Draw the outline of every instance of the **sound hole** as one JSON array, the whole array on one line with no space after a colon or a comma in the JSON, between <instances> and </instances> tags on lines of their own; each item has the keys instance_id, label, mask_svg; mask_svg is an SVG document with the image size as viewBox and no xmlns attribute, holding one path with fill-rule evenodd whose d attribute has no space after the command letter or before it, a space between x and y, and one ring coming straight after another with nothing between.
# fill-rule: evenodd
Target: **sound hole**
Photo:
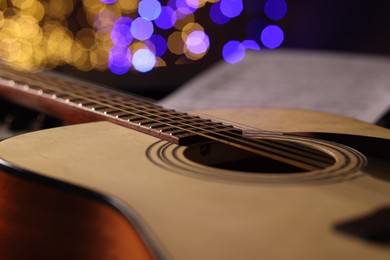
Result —
<instances>
[{"instance_id":1,"label":"sound hole","mask_svg":"<svg viewBox=\"0 0 390 260\"><path fill-rule=\"evenodd\" d=\"M250 173L270 173L274 174L278 173L282 174L293 173L303 173L308 171L303 169L263 156L224 144L218 143L212 143L212 144L192 146L184 150L184 156L188 159L194 162L211 167L228 170L238 171ZM282 145L287 149L294 151L294 155L300 155L299 160L306 161L300 157L306 157L311 160L314 158L321 166L319 169L325 168L334 164L336 159L317 149L312 148L308 146L289 142L275 141L278 145Z\"/></svg>"}]
</instances>

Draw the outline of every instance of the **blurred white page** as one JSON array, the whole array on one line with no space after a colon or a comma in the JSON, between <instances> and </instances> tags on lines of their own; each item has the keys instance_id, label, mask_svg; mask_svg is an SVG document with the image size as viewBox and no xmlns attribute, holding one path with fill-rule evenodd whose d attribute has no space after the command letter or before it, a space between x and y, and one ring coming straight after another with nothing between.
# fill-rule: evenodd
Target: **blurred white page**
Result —
<instances>
[{"instance_id":1,"label":"blurred white page","mask_svg":"<svg viewBox=\"0 0 390 260\"><path fill-rule=\"evenodd\" d=\"M337 53L279 50L273 51L249 52L243 61L234 65L222 62L208 70L160 102L162 105L184 111L212 108L267 107L299 108L322 111L346 116L369 122L376 122L390 107L390 57L385 57Z\"/></svg>"}]
</instances>

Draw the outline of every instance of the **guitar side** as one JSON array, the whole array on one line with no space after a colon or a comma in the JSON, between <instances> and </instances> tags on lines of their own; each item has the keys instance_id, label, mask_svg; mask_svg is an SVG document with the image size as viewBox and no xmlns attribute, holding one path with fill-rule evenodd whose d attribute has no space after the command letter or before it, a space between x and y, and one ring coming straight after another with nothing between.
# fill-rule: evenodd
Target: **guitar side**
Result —
<instances>
[{"instance_id":1,"label":"guitar side","mask_svg":"<svg viewBox=\"0 0 390 260\"><path fill-rule=\"evenodd\" d=\"M116 228L126 234L133 234L133 239L140 247L137 251L149 257L153 254L150 246L160 249L161 257L180 259L256 259L263 257L270 259L326 259L352 256L356 259L387 259L389 255L388 247L374 245L336 233L333 227L336 222L353 217L390 203L390 183L365 175L355 179L337 183L321 185L290 185L280 186L229 182L178 174L152 163L147 157L146 150L159 139L106 122L100 122L48 130L19 136L0 143L0 157L12 165L64 183L68 183L101 194L103 198L117 198L127 205L129 211L133 212L149 238L149 253L144 247L145 237L134 231L134 226L119 221L124 216L97 202L98 200L74 193L65 188L59 199L71 207L66 210L56 207L42 209L47 214L57 219L65 212L88 209L80 200L90 203L96 202L108 212L100 216L92 211L87 216L100 218L99 224L108 218L105 214L114 216L119 224ZM206 112L206 114L267 130L290 132L332 132L380 137L390 139L389 131L357 121L320 113L295 110L230 110ZM131 238L118 239L109 235L112 245ZM115 225L109 225L115 228L107 233L116 234ZM90 223L81 222L80 228ZM15 176L2 174L9 179ZM49 185L45 189L56 189Z\"/></svg>"}]
</instances>

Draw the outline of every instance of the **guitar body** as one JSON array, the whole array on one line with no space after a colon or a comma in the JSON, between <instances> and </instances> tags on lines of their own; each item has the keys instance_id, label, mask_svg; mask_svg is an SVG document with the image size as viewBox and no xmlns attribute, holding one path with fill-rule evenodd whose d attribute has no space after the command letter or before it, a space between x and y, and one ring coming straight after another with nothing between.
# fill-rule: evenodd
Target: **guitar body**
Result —
<instances>
[{"instance_id":1,"label":"guitar body","mask_svg":"<svg viewBox=\"0 0 390 260\"><path fill-rule=\"evenodd\" d=\"M390 249L387 245L378 245L336 231L335 226L340 223L367 214L390 204L390 182L384 178L379 178L363 169L353 173L349 177L333 180L331 176L323 181L310 182L311 173L293 173L299 178L292 182L288 174L249 173L203 165L190 160L186 155L186 149L130 129L107 122L95 122L40 131L11 138L0 143L1 177L4 192L25 188L26 192L14 197L9 194L1 194L2 202L0 228L14 235L9 241L2 234L0 246L8 251L10 257L27 248L39 256L118 259L138 259L151 257L173 259L389 259ZM296 110L271 109L209 110L202 113L264 130L283 132L324 132L373 137L377 140L390 141L390 131L358 121L328 114ZM381 161L380 176L389 176L390 163ZM23 226L26 230L12 230L16 223ZM23 235L19 244L15 234ZM40 223L41 228L33 227L34 223ZM32 234L41 230L44 235ZM53 245L53 241L63 245ZM224 157L223 152L217 156ZM17 216L16 222L11 219Z\"/></svg>"}]
</instances>

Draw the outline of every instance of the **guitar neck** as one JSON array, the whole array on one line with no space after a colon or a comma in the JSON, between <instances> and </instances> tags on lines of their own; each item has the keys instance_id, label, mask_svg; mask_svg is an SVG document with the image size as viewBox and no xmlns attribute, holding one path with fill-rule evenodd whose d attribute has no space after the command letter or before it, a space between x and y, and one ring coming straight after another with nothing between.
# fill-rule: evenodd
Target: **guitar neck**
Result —
<instances>
[{"instance_id":1,"label":"guitar neck","mask_svg":"<svg viewBox=\"0 0 390 260\"><path fill-rule=\"evenodd\" d=\"M69 124L74 124L98 121L108 121L178 144L188 144L205 140L198 132L207 130L230 132L238 132L236 128L206 119L164 108L150 101L127 94L96 86L85 82L74 80L52 73L44 72L30 73L18 71L0 63L0 96L16 103L44 112L62 119Z\"/></svg>"}]
</instances>

